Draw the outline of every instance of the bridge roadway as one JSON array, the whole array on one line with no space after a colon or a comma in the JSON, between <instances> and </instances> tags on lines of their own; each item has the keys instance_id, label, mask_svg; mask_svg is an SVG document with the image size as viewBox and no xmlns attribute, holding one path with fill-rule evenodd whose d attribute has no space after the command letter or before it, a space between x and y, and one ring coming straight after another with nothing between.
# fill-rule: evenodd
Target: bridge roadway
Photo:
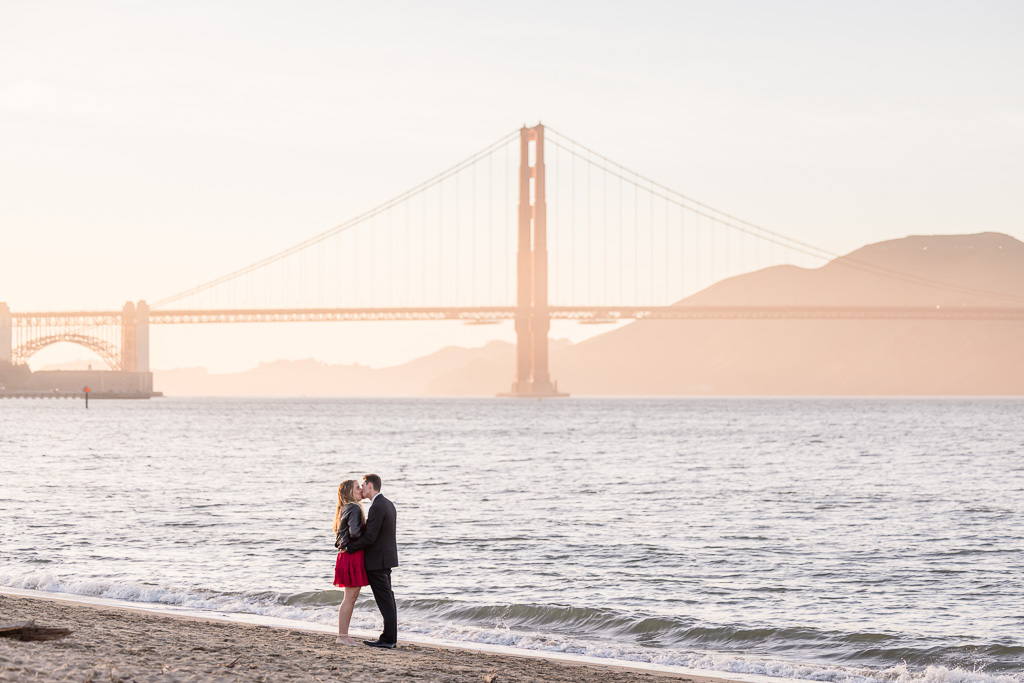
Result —
<instances>
[{"instance_id":1,"label":"bridge roadway","mask_svg":"<svg viewBox=\"0 0 1024 683\"><path fill-rule=\"evenodd\" d=\"M758 306L550 306L545 310L551 320L573 320L583 323L610 323L626 320L655 319L693 320L712 319L898 319L951 320L1024 320L1024 307L982 306L923 307ZM342 321L434 321L451 320L480 324L495 323L516 318L518 308L514 306L496 307L348 308L258 309L182 309L149 311L148 324L252 323ZM12 327L120 325L122 321L122 311L11 312ZM536 311L526 308L523 313L528 317Z\"/></svg>"}]
</instances>

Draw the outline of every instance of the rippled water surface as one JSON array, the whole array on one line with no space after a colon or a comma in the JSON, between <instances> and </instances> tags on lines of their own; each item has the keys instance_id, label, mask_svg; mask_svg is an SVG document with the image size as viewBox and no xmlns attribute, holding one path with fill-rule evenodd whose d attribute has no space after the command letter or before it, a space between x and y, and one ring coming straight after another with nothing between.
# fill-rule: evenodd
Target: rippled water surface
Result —
<instances>
[{"instance_id":1,"label":"rippled water surface","mask_svg":"<svg viewBox=\"0 0 1024 683\"><path fill-rule=\"evenodd\" d=\"M398 508L401 566L394 575L402 631L647 662L828 680L941 679L1024 677L1024 399L793 399L354 400L162 399L150 401L94 401L87 412L78 401L0 400L0 584L332 623L339 593L332 589L334 554L331 526L337 482L373 470ZM380 620L367 593L358 606L354 625L372 628Z\"/></svg>"}]
</instances>

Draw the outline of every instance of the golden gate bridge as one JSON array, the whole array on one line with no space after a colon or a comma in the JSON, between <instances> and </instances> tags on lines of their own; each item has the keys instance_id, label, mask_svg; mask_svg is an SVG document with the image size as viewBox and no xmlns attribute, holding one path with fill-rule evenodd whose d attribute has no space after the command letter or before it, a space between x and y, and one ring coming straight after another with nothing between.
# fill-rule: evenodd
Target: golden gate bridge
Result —
<instances>
[{"instance_id":1,"label":"golden gate bridge","mask_svg":"<svg viewBox=\"0 0 1024 683\"><path fill-rule=\"evenodd\" d=\"M559 395L548 366L548 336L552 319L594 324L643 319L975 319L1024 320L1024 298L940 282L845 257L839 263L871 274L951 292L988 303L951 307L697 306L681 303L687 296L725 278L779 264L819 265L840 256L718 210L636 173L551 128L539 124L511 132L445 171L372 209L264 259L150 304L142 301L109 311L13 312L0 302L0 361L24 365L33 354L51 344L68 341L91 349L113 370L149 376L149 326L173 324L328 321L460 321L471 325L514 321L516 336L516 369L508 395L526 397Z\"/></svg>"}]
</instances>

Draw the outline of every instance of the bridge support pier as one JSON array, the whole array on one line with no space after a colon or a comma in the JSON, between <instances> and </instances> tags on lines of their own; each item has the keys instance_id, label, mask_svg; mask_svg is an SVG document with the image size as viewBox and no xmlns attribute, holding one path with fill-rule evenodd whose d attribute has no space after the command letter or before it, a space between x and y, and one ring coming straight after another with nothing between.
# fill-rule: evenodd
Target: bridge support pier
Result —
<instances>
[{"instance_id":1,"label":"bridge support pier","mask_svg":"<svg viewBox=\"0 0 1024 683\"><path fill-rule=\"evenodd\" d=\"M127 373L140 373L147 377L148 391L153 391L153 377L150 373L150 307L143 301L139 301L136 305L129 301L121 311L121 370Z\"/></svg>"},{"instance_id":2,"label":"bridge support pier","mask_svg":"<svg viewBox=\"0 0 1024 683\"><path fill-rule=\"evenodd\" d=\"M136 371L142 373L150 373L149 352L149 310L148 306L144 300L140 300L136 305Z\"/></svg>"},{"instance_id":3,"label":"bridge support pier","mask_svg":"<svg viewBox=\"0 0 1024 683\"><path fill-rule=\"evenodd\" d=\"M149 368L149 308L145 301L140 300L136 305L128 301L122 310L121 323L121 368L122 372L138 373L139 381L139 391L148 394L152 393L152 375Z\"/></svg>"},{"instance_id":4,"label":"bridge support pier","mask_svg":"<svg viewBox=\"0 0 1024 683\"><path fill-rule=\"evenodd\" d=\"M140 301L136 304L127 301L122 311L121 322L121 371L149 373L149 308L145 301Z\"/></svg>"},{"instance_id":5,"label":"bridge support pier","mask_svg":"<svg viewBox=\"0 0 1024 683\"><path fill-rule=\"evenodd\" d=\"M548 353L550 321L548 310L548 256L546 246L546 212L544 146L544 127L539 124L532 128L523 127L520 132L520 157L518 223L516 336L516 369L510 392L501 396L532 398L568 396L557 391L557 383L551 381L548 366ZM530 164L530 142L534 142L534 164Z\"/></svg>"},{"instance_id":6,"label":"bridge support pier","mask_svg":"<svg viewBox=\"0 0 1024 683\"><path fill-rule=\"evenodd\" d=\"M121 319L121 357L120 370L127 372L135 372L137 368L137 336L136 313L135 305L129 301L123 307Z\"/></svg>"},{"instance_id":7,"label":"bridge support pier","mask_svg":"<svg viewBox=\"0 0 1024 683\"><path fill-rule=\"evenodd\" d=\"M13 328L11 312L8 306L5 302L0 302L0 363L12 363L13 359L12 352L12 334Z\"/></svg>"}]
</instances>

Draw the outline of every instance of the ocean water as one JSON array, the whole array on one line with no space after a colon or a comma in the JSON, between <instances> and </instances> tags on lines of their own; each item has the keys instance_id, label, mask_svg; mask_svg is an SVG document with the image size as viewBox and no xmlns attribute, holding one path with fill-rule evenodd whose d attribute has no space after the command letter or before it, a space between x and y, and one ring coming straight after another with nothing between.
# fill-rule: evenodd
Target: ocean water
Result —
<instances>
[{"instance_id":1,"label":"ocean water","mask_svg":"<svg viewBox=\"0 0 1024 683\"><path fill-rule=\"evenodd\" d=\"M335 555L331 527L337 483L373 471L398 510L401 567L392 575L399 604L400 637L416 635L634 662L823 681L1024 681L1024 399L573 399L538 402L495 399L173 399L110 401L0 400L0 585L161 605L334 624L341 593L331 585ZM373 630L381 623L367 588L357 605L353 626Z\"/></svg>"}]
</instances>

